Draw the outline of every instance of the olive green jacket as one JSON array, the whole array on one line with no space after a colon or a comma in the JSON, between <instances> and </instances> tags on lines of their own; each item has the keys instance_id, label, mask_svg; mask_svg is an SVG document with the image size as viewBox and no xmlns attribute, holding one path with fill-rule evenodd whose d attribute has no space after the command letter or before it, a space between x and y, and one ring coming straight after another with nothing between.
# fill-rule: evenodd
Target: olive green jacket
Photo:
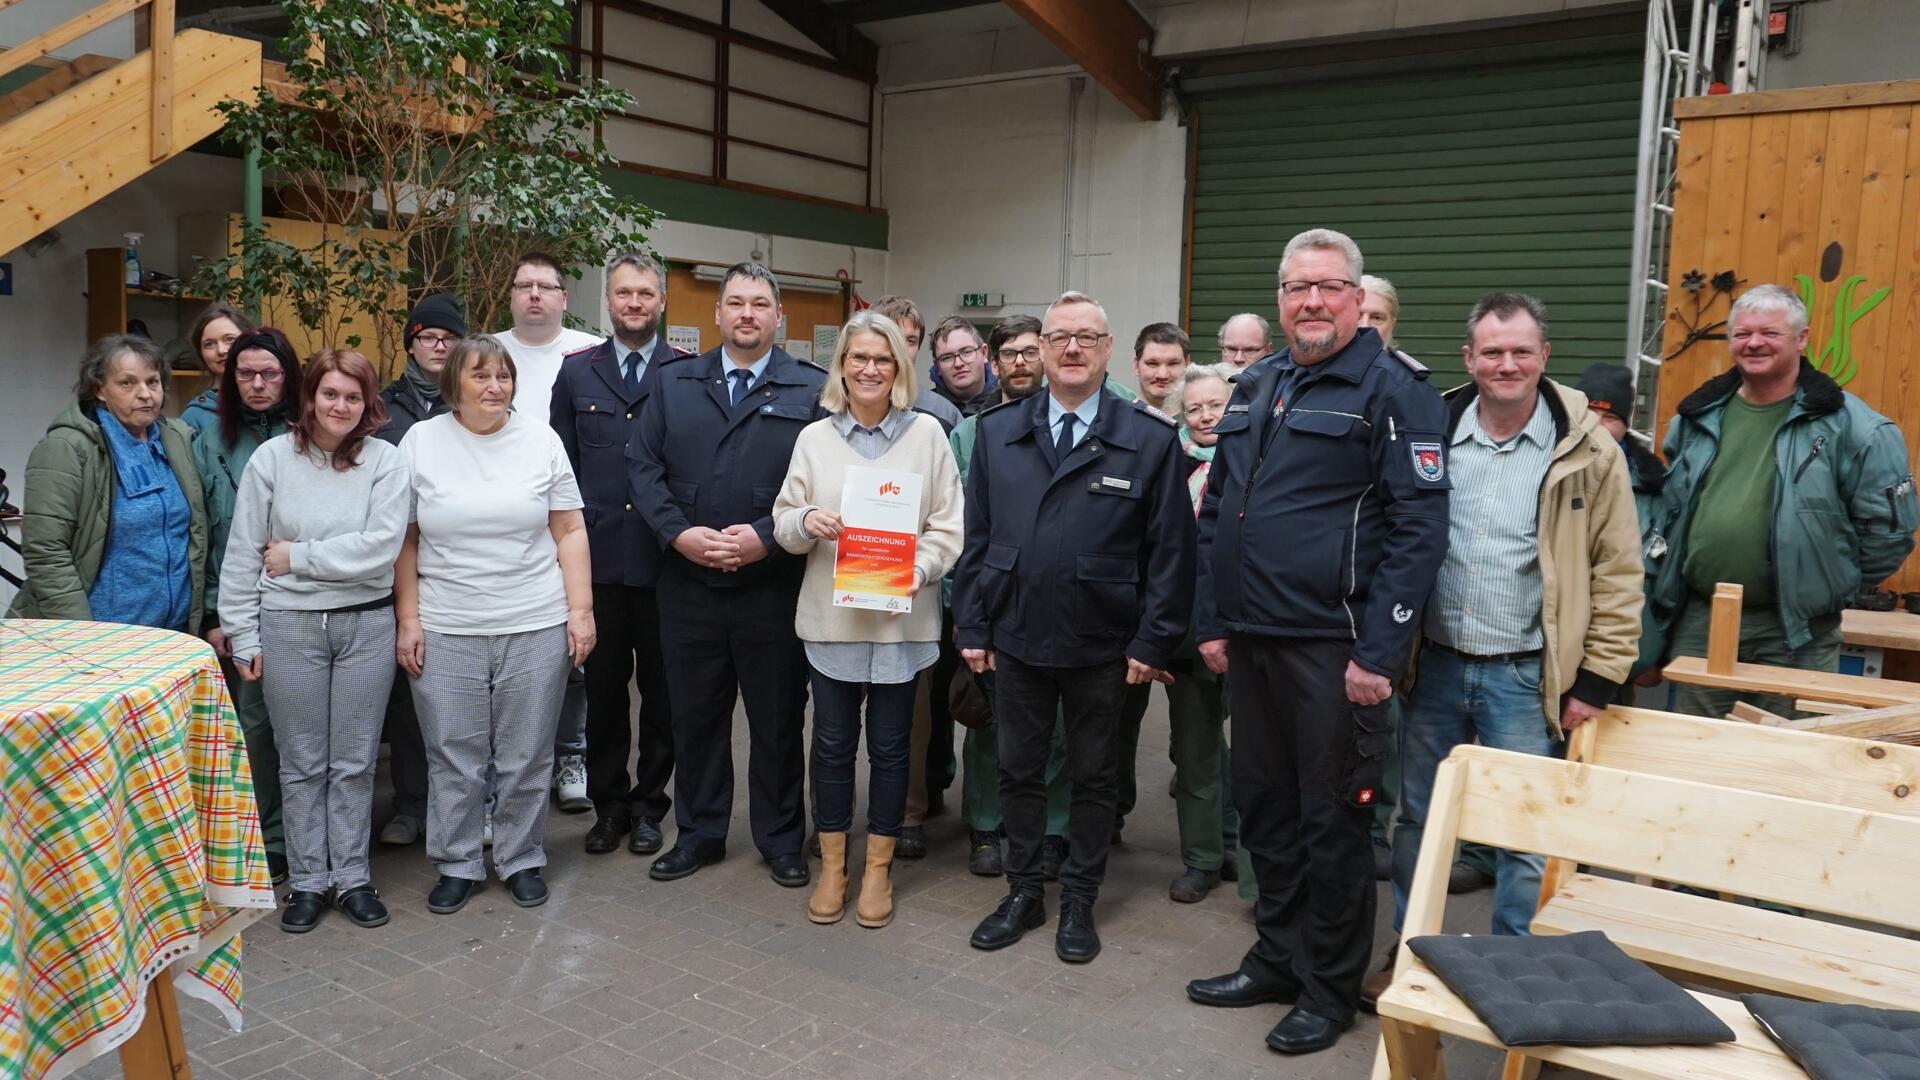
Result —
<instances>
[{"instance_id":1,"label":"olive green jacket","mask_svg":"<svg viewBox=\"0 0 1920 1080\"><path fill-rule=\"evenodd\" d=\"M112 509L117 478L105 435L95 417L96 405L73 401L57 415L28 458L23 506L23 555L26 581L7 613L10 617L91 620L89 593L98 576L112 522ZM199 628L204 610L208 522L202 488L191 446L192 429L176 419L159 420L161 443L190 509L189 551L191 595L188 627Z\"/></svg>"}]
</instances>

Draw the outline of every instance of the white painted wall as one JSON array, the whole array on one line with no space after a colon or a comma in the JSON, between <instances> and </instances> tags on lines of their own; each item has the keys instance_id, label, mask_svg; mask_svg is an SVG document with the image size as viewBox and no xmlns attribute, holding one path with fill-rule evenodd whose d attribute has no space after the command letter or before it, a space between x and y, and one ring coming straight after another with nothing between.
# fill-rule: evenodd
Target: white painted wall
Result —
<instances>
[{"instance_id":1,"label":"white painted wall","mask_svg":"<svg viewBox=\"0 0 1920 1080\"><path fill-rule=\"evenodd\" d=\"M1065 288L1087 291L1106 306L1121 353L1129 349L1134 332L1148 321L1178 321L1186 133L1170 108L1161 122L1143 122L1089 79L1074 102L1074 76L1047 76L888 92L884 97L885 134L880 191L891 218L886 291L913 296L932 321L956 310L962 292L1004 292L1004 308L961 312L976 319L1016 313L1039 314Z\"/></svg>"}]
</instances>

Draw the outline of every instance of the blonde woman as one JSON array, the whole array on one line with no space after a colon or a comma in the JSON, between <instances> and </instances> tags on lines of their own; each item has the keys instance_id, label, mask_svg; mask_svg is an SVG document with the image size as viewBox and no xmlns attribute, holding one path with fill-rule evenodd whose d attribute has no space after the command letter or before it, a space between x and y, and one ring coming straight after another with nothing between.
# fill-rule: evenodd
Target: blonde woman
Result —
<instances>
[{"instance_id":1,"label":"blonde woman","mask_svg":"<svg viewBox=\"0 0 1920 1080\"><path fill-rule=\"evenodd\" d=\"M859 925L875 929L890 922L893 908L889 869L903 822L907 794L913 705L918 677L938 657L941 622L940 582L958 558L963 538L962 485L944 429L932 416L912 411L918 388L903 334L891 318L863 310L844 325L820 399L829 416L807 426L795 444L788 475L773 510L776 540L785 550L808 558L795 621L811 667L814 707L811 765L815 822L822 848L822 872L807 906L810 920L824 924L842 919L848 894L847 847L855 788L854 759L861 728L863 699L869 769L867 862L855 911ZM843 532L842 499L848 469L859 467L893 470L922 477L912 575L913 607L905 613L833 606L836 542Z\"/></svg>"}]
</instances>

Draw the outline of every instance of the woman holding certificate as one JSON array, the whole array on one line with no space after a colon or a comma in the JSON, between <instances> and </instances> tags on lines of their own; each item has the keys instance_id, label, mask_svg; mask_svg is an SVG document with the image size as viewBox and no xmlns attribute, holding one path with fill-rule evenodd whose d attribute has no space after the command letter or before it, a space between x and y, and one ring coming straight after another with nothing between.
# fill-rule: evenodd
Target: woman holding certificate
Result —
<instances>
[{"instance_id":1,"label":"woman holding certificate","mask_svg":"<svg viewBox=\"0 0 1920 1080\"><path fill-rule=\"evenodd\" d=\"M891 319L870 311L855 313L842 329L820 400L829 416L806 427L795 444L788 475L773 510L776 540L785 550L808 557L795 622L811 668L814 714L811 768L823 867L807 908L810 920L826 925L842 919L848 896L847 847L854 793L854 762L864 701L869 774L867 865L854 911L860 925L874 929L890 922L893 909L889 872L906 802L913 703L919 674L937 659L941 617L939 583L958 558L963 538L962 486L945 432L935 418L911 410L918 389L902 333Z\"/></svg>"}]
</instances>

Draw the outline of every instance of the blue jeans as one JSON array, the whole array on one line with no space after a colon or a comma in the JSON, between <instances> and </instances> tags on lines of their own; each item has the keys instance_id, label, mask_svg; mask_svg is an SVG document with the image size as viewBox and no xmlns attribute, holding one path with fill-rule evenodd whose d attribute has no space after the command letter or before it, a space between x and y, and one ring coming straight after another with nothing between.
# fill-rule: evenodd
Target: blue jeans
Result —
<instances>
[{"instance_id":1,"label":"blue jeans","mask_svg":"<svg viewBox=\"0 0 1920 1080\"><path fill-rule=\"evenodd\" d=\"M867 753L870 771L867 802L869 836L897 837L901 834L908 789L913 707L919 675L901 684L855 683L834 679L810 669L813 697L811 764L815 827L822 833L850 832L855 790L855 759L862 729L862 706L864 698Z\"/></svg>"},{"instance_id":2,"label":"blue jeans","mask_svg":"<svg viewBox=\"0 0 1920 1080\"><path fill-rule=\"evenodd\" d=\"M1427 646L1419 654L1417 679L1408 698L1399 733L1402 776L1397 824L1392 840L1396 931L1401 927L1439 765L1456 746L1474 741L1491 748L1543 756L1561 755L1564 744L1555 740L1544 716L1541 698L1541 662L1538 656L1523 660L1473 661ZM1501 850L1496 861L1492 930L1493 934L1526 935L1537 906L1544 858Z\"/></svg>"}]
</instances>

